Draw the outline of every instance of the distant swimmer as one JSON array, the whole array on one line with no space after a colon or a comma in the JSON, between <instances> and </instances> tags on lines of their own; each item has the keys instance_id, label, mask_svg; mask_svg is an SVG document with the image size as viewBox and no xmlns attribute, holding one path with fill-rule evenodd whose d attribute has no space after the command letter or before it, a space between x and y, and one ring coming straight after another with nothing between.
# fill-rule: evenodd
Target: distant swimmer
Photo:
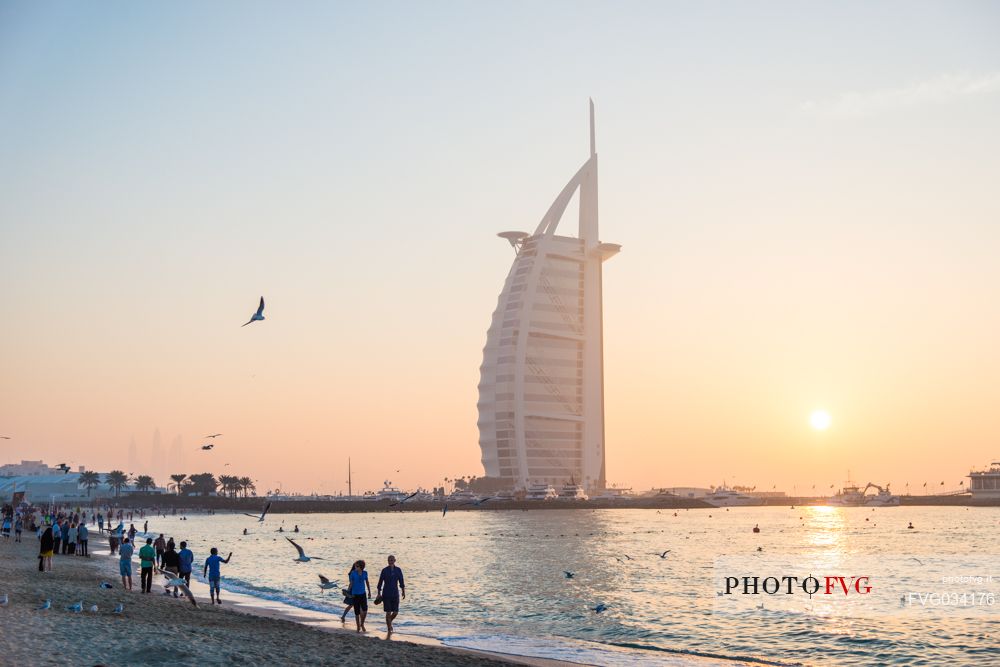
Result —
<instances>
[{"instance_id":1,"label":"distant swimmer","mask_svg":"<svg viewBox=\"0 0 1000 667\"><path fill-rule=\"evenodd\" d=\"M909 522L908 526L906 527L909 529L914 529L912 522Z\"/></svg>"},{"instance_id":2,"label":"distant swimmer","mask_svg":"<svg viewBox=\"0 0 1000 667\"><path fill-rule=\"evenodd\" d=\"M293 532L298 533L300 532L298 525L296 524L294 527Z\"/></svg>"},{"instance_id":3,"label":"distant swimmer","mask_svg":"<svg viewBox=\"0 0 1000 667\"><path fill-rule=\"evenodd\" d=\"M753 533L760 533L760 531L759 524L755 524L754 528L752 530Z\"/></svg>"},{"instance_id":4,"label":"distant swimmer","mask_svg":"<svg viewBox=\"0 0 1000 667\"><path fill-rule=\"evenodd\" d=\"M244 528L243 531L243 535L248 535L248 531L247 528Z\"/></svg>"},{"instance_id":5,"label":"distant swimmer","mask_svg":"<svg viewBox=\"0 0 1000 667\"><path fill-rule=\"evenodd\" d=\"M279 526L279 530L278 528L277 532L281 533L285 532L284 531L282 526Z\"/></svg>"},{"instance_id":6,"label":"distant swimmer","mask_svg":"<svg viewBox=\"0 0 1000 667\"><path fill-rule=\"evenodd\" d=\"M599 614L603 612L608 608L605 604L601 603L601 604L596 605L593 609L594 612Z\"/></svg>"}]
</instances>

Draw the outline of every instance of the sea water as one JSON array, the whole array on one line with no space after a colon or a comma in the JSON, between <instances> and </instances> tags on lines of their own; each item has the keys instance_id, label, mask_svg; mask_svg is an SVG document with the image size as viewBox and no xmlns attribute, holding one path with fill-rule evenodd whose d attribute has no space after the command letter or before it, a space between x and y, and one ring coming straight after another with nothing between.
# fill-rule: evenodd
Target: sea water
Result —
<instances>
[{"instance_id":1,"label":"sea water","mask_svg":"<svg viewBox=\"0 0 1000 667\"><path fill-rule=\"evenodd\" d=\"M946 614L884 614L872 617L772 610L769 603L738 613L719 613L718 564L727 558L779 554L794 561L834 555L895 557L893 574L920 581L929 561L947 562L960 575L962 559L970 558L981 573L983 560L997 564L995 575L1000 582L1000 508L929 507L829 508L784 506L685 510L581 509L573 510L406 512L327 514L269 514L263 523L235 514L148 517L151 531L187 541L195 553L198 574L211 546L234 556L223 568L223 588L339 617L344 608L339 589L324 593L319 587L319 573L345 586L352 562L365 559L373 590L388 554L394 554L405 575L407 596L395 625L400 632L437 638L447 645L602 665L681 664L698 656L779 664L877 665L1000 664L1000 601ZM369 631L383 628L380 608L370 604ZM296 540L315 561L294 563L297 553L286 537Z\"/></svg>"}]
</instances>

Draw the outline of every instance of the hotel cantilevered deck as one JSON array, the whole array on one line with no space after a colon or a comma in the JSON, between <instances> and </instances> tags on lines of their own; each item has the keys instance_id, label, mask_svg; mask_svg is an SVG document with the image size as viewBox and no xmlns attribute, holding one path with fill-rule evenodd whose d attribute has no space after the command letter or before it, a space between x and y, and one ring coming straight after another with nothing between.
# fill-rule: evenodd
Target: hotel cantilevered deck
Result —
<instances>
[{"instance_id":1,"label":"hotel cantilevered deck","mask_svg":"<svg viewBox=\"0 0 1000 667\"><path fill-rule=\"evenodd\" d=\"M501 292L487 336L479 386L479 443L487 476L502 478L513 488L525 489L532 484L564 484L571 481L583 485L590 492L605 488L605 457L603 379L602 262L617 253L621 246L598 241L598 158L595 145L594 108L590 103L590 156L554 201L533 233L509 232L498 234L512 244L517 254ZM566 207L579 189L579 229L577 237L555 234Z\"/></svg>"}]
</instances>

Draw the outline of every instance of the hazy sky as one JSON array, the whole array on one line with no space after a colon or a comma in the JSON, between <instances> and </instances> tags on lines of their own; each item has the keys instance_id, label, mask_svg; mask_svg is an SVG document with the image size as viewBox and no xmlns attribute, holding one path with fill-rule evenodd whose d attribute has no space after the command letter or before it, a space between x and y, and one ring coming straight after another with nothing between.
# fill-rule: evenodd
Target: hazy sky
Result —
<instances>
[{"instance_id":1,"label":"hazy sky","mask_svg":"<svg viewBox=\"0 0 1000 667\"><path fill-rule=\"evenodd\" d=\"M635 487L731 482L784 487L865 481L956 486L970 468L1000 457L1000 9L995 2L460 2L382 3L4 2L0 9L0 430L0 462L36 457L103 470L126 466L130 439L146 462L158 427L164 453L182 436L185 469L154 472L236 472L257 477L259 488L346 491L346 457L352 456L356 487L435 485L447 476L481 473L476 404L482 345L513 252L495 232L532 229L587 155L587 97L597 102L602 240L624 245L604 271L608 481ZM820 406L834 417L829 431L812 431L807 417ZM242 328L262 294L268 299L265 322ZM212 454L198 450L201 435L224 432Z\"/></svg>"}]
</instances>

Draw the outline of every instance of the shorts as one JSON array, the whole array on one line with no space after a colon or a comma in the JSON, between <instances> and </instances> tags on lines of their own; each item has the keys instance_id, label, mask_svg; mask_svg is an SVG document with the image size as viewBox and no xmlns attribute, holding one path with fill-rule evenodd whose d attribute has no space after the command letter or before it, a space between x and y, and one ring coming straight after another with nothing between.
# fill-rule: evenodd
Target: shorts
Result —
<instances>
[{"instance_id":1,"label":"shorts","mask_svg":"<svg viewBox=\"0 0 1000 667\"><path fill-rule=\"evenodd\" d=\"M209 585L210 589L214 589L217 591L220 589L221 577L209 577Z\"/></svg>"},{"instance_id":2,"label":"shorts","mask_svg":"<svg viewBox=\"0 0 1000 667\"><path fill-rule=\"evenodd\" d=\"M125 576L132 577L132 562L125 560L120 560L120 572L121 576Z\"/></svg>"},{"instance_id":3,"label":"shorts","mask_svg":"<svg viewBox=\"0 0 1000 667\"><path fill-rule=\"evenodd\" d=\"M385 613L397 612L398 614L399 608L400 599L398 596L394 597L387 597L383 596L382 601Z\"/></svg>"},{"instance_id":4,"label":"shorts","mask_svg":"<svg viewBox=\"0 0 1000 667\"><path fill-rule=\"evenodd\" d=\"M367 596L364 594L355 594L352 598L353 607L355 615L359 615L363 611L367 612Z\"/></svg>"}]
</instances>

